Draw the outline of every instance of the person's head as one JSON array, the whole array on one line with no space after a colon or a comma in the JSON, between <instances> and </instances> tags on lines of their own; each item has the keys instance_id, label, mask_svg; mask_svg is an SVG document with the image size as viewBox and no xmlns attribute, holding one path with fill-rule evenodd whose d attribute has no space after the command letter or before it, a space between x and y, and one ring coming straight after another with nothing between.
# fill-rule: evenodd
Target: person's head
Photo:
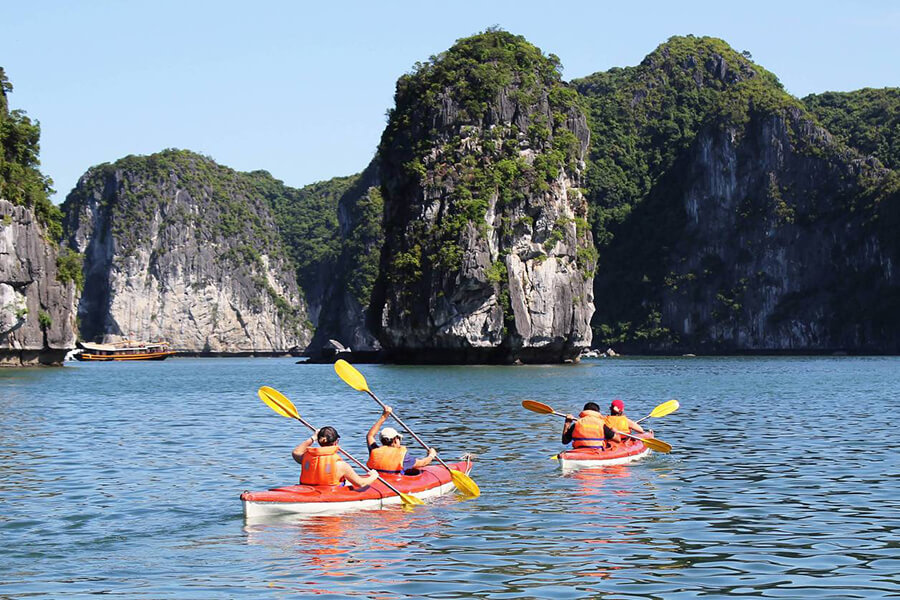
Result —
<instances>
[{"instance_id":1,"label":"person's head","mask_svg":"<svg viewBox=\"0 0 900 600\"><path fill-rule=\"evenodd\" d=\"M620 415L624 414L624 404L622 400L618 399L614 399L610 406L610 414L616 415Z\"/></svg>"},{"instance_id":2,"label":"person's head","mask_svg":"<svg viewBox=\"0 0 900 600\"><path fill-rule=\"evenodd\" d=\"M584 411L588 411L588 410L597 412L601 411L599 405L593 402L588 402L584 405L583 409Z\"/></svg>"},{"instance_id":3,"label":"person's head","mask_svg":"<svg viewBox=\"0 0 900 600\"><path fill-rule=\"evenodd\" d=\"M380 435L381 444L384 446L397 446L401 445L402 435L395 429L391 427L386 427L381 430Z\"/></svg>"},{"instance_id":4,"label":"person's head","mask_svg":"<svg viewBox=\"0 0 900 600\"><path fill-rule=\"evenodd\" d=\"M338 441L340 437L336 429L330 426L327 426L319 429L317 439L320 445L324 447L333 445Z\"/></svg>"}]
</instances>

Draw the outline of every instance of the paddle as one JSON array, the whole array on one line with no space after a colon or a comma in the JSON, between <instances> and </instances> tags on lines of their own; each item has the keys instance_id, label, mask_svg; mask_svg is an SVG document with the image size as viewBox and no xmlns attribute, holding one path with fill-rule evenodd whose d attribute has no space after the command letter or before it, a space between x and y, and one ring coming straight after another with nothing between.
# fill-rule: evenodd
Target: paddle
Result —
<instances>
[{"instance_id":1,"label":"paddle","mask_svg":"<svg viewBox=\"0 0 900 600\"><path fill-rule=\"evenodd\" d=\"M635 422L640 423L645 420L652 417L657 418L665 416L674 412L681 406L676 399L672 399L657 406L653 409L649 415Z\"/></svg>"},{"instance_id":2,"label":"paddle","mask_svg":"<svg viewBox=\"0 0 900 600\"><path fill-rule=\"evenodd\" d=\"M668 453L672 450L672 446L664 441L653 438L644 438L627 433L616 431L614 430L617 434L635 439L639 441L652 450L664 453ZM552 407L542 403L530 400L524 400L521 405L528 410L542 414L551 414L565 418L566 415L555 411Z\"/></svg>"},{"instance_id":3,"label":"paddle","mask_svg":"<svg viewBox=\"0 0 900 600\"><path fill-rule=\"evenodd\" d=\"M317 429L300 416L292 402L279 392L273 388L266 386L262 386L258 391L259 398L277 413L288 418L294 418L313 431ZM405 506L424 505L422 500L411 495L403 493L379 476L379 480L398 495ZM354 462L362 469L367 470L366 466L343 449L338 449L341 453Z\"/></svg>"},{"instance_id":4,"label":"paddle","mask_svg":"<svg viewBox=\"0 0 900 600\"><path fill-rule=\"evenodd\" d=\"M365 377L344 359L338 359L334 366L337 375L352 388L358 391L366 391L384 410L385 406L368 387ZM434 457L449 471L452 480L457 489L474 498L480 496L480 490L476 483L465 473L451 468L439 457ZM392 412L394 419L420 444L428 451L429 447L398 417L396 413Z\"/></svg>"}]
</instances>

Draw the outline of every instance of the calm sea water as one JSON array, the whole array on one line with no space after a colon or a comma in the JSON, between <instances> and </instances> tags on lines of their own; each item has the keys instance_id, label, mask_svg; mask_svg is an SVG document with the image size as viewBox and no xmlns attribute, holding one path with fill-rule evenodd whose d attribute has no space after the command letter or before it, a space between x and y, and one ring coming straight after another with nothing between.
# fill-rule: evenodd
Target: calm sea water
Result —
<instances>
[{"instance_id":1,"label":"calm sea water","mask_svg":"<svg viewBox=\"0 0 900 600\"><path fill-rule=\"evenodd\" d=\"M286 394L311 423L338 427L345 448L363 457L365 432L380 412L373 400L340 382L330 366L295 365L293 359L173 359L161 363L73 364L60 369L0 371L0 598L71 598L100 594L131 598L286 598L299 596L387 598L693 598L697 597L868 598L900 596L899 358L670 358L597 360L570 367L432 367L360 366L372 389L447 460L469 450L479 455L472 475L484 494L474 501L448 495L410 513L401 509L248 524L242 515L239 493L296 482L298 470L289 453L309 433L295 421L276 415L255 397L258 386L271 385ZM593 399L605 407L612 397L622 397L632 418L646 415L658 403L677 397L682 410L651 422L658 436L672 444L675 451L626 466L562 475L551 455L559 450L560 419L523 411L521 399L538 399L566 413Z\"/></svg>"}]
</instances>

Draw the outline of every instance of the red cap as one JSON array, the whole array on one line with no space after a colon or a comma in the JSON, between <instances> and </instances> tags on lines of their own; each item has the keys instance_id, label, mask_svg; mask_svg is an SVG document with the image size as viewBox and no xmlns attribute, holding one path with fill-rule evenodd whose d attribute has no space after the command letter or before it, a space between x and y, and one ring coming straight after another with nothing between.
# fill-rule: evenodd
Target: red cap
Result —
<instances>
[{"instance_id":1,"label":"red cap","mask_svg":"<svg viewBox=\"0 0 900 600\"><path fill-rule=\"evenodd\" d=\"M618 399L614 399L611 404L611 409L617 409L618 413L623 413L624 411L624 404L622 400Z\"/></svg>"}]
</instances>

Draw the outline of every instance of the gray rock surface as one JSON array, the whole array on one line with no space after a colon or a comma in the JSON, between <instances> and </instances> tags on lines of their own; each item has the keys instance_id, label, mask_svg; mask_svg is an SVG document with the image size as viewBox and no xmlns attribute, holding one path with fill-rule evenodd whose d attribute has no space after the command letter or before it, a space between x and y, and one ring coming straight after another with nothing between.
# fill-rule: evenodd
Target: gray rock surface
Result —
<instances>
[{"instance_id":1,"label":"gray rock surface","mask_svg":"<svg viewBox=\"0 0 900 600\"><path fill-rule=\"evenodd\" d=\"M25 366L39 364L60 364L68 351L75 347L75 315L76 287L74 281L59 282L56 262L58 254L57 244L46 239L44 231L29 208L14 205L0 198L0 366Z\"/></svg>"},{"instance_id":2,"label":"gray rock surface","mask_svg":"<svg viewBox=\"0 0 900 600\"><path fill-rule=\"evenodd\" d=\"M679 289L667 288L662 301L663 322L669 324L687 347L750 350L820 351L847 348L863 351L900 351L895 312L900 306L879 310L878 305L895 303L900 286L896 244L885 246L885 233L879 226L877 209L848 210L846 199L856 197L861 204L866 194L862 184L887 176L881 166L834 143L829 133L794 110L781 114L758 115L743 128L707 129L699 137L686 166L687 185L683 197L686 220L682 239L670 261L674 281L697 277ZM859 308L871 318L859 319Z\"/></svg>"},{"instance_id":3,"label":"gray rock surface","mask_svg":"<svg viewBox=\"0 0 900 600\"><path fill-rule=\"evenodd\" d=\"M398 106L381 141L380 160L385 206L385 242L372 310L378 337L391 359L404 362L558 362L576 358L591 343L590 319L594 310L591 277L595 264L591 234L587 225L587 204L580 189L589 134L585 116L576 105L556 101L566 90L552 75L512 72L493 98L482 105L473 102L464 89L465 72L438 93L433 91L441 82L427 79L440 68L426 68L398 83ZM509 44L509 34L499 33L497 44ZM419 88L436 99L428 104ZM484 109L480 118L472 118L481 105Z\"/></svg>"},{"instance_id":4,"label":"gray rock surface","mask_svg":"<svg viewBox=\"0 0 900 600\"><path fill-rule=\"evenodd\" d=\"M202 353L281 353L306 346L311 336L304 304L265 201L243 182L242 176L203 157L186 152L169 151L148 157L134 157L92 169L81 179L64 204L67 245L84 253L85 290L78 311L84 340L109 341L122 338L166 340L176 351Z\"/></svg>"},{"instance_id":5,"label":"gray rock surface","mask_svg":"<svg viewBox=\"0 0 900 600\"><path fill-rule=\"evenodd\" d=\"M381 347L367 321L368 308L371 300L373 286L378 274L379 257L384 238L382 224L383 204L381 196L377 165L373 162L359 175L357 180L341 197L338 204L339 235L341 239L341 252L335 263L323 267L329 269L322 295L322 307L318 315L315 335L310 345L311 354L331 350L329 342L337 340L346 347L358 352L375 352Z\"/></svg>"}]
</instances>

